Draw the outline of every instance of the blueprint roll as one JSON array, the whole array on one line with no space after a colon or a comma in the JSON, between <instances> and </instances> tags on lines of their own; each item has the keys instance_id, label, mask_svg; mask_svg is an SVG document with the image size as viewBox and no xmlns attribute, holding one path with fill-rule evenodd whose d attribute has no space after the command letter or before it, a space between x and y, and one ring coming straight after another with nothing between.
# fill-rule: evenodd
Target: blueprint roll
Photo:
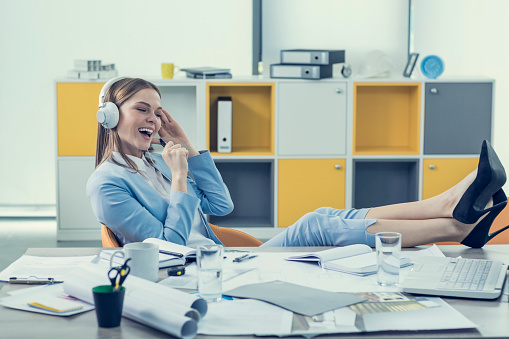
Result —
<instances>
[{"instance_id":1,"label":"blueprint roll","mask_svg":"<svg viewBox=\"0 0 509 339\"><path fill-rule=\"evenodd\" d=\"M122 315L126 317L180 338L194 338L197 333L197 321L207 313L207 304L205 300L193 295L182 292L167 286L163 286L135 276L128 275L123 285L126 290ZM111 284L108 278L108 268L95 264L79 265L76 270L73 270L65 280L63 286L64 291L68 294L89 303L94 304L92 288L99 285L106 285Z\"/></svg>"}]
</instances>

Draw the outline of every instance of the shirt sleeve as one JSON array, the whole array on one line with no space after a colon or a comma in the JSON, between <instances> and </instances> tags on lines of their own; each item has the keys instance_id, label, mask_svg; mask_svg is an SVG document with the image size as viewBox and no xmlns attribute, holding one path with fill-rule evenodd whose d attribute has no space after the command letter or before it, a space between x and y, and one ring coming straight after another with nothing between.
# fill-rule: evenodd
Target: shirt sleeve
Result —
<instances>
[{"instance_id":1,"label":"shirt sleeve","mask_svg":"<svg viewBox=\"0 0 509 339\"><path fill-rule=\"evenodd\" d=\"M177 191L170 191L170 205L156 193L147 194L142 191L132 187L133 183L117 177L109 176L105 178L100 176L92 177L87 186L87 193L89 197L95 214L99 222L105 224L123 239L119 239L124 243L131 242L139 242L149 238L157 238L179 244L185 245L189 237L196 211L200 203L200 199L192 195Z\"/></svg>"},{"instance_id":2,"label":"shirt sleeve","mask_svg":"<svg viewBox=\"0 0 509 339\"><path fill-rule=\"evenodd\" d=\"M190 183L193 189L200 200L200 206L205 213L220 216L228 214L232 212L234 207L230 194L218 170L217 169L209 151L200 151L200 154L192 157L188 159L189 170L195 180L190 180Z\"/></svg>"}]
</instances>

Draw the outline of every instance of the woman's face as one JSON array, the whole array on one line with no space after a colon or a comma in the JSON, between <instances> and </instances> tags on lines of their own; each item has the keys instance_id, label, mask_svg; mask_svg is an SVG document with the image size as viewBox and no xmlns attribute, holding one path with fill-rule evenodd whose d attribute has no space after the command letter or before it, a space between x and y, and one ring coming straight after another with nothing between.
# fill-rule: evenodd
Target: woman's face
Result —
<instances>
[{"instance_id":1,"label":"woman's face","mask_svg":"<svg viewBox=\"0 0 509 339\"><path fill-rule=\"evenodd\" d=\"M152 138L159 130L161 126L161 120L162 110L160 97L154 89L148 88L139 91L121 105L119 109L120 113L117 131L121 140L123 149L126 154L135 156L141 158L142 152L147 150L150 146Z\"/></svg>"}]
</instances>

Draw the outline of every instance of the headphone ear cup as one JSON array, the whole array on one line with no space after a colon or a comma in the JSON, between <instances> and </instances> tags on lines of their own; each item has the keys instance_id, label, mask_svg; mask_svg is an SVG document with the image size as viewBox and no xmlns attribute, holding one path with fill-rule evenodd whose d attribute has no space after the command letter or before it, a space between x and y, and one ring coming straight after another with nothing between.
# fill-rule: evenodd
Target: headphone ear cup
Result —
<instances>
[{"instance_id":1,"label":"headphone ear cup","mask_svg":"<svg viewBox=\"0 0 509 339\"><path fill-rule=\"evenodd\" d=\"M119 119L119 112L118 108L114 103L110 102L106 102L103 107L99 109L96 116L98 121L103 127L107 129L111 129L117 126Z\"/></svg>"}]
</instances>

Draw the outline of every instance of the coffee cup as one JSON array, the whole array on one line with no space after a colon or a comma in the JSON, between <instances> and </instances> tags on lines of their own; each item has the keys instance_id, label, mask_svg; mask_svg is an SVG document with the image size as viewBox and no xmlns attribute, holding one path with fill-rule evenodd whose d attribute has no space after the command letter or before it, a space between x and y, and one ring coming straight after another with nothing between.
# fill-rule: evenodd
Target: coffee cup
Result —
<instances>
[{"instance_id":1,"label":"coffee cup","mask_svg":"<svg viewBox=\"0 0 509 339\"><path fill-rule=\"evenodd\" d=\"M180 67L177 66L173 63L162 63L161 66L162 74L162 78L165 79L171 79L177 74L180 72Z\"/></svg>"},{"instance_id":2,"label":"coffee cup","mask_svg":"<svg viewBox=\"0 0 509 339\"><path fill-rule=\"evenodd\" d=\"M130 274L154 282L158 280L159 262L159 246L155 244L149 243L136 242L124 245L123 250L118 250L113 253L110 259L110 267L116 266L114 263L114 257L120 256L126 259L131 258L129 262L130 270L131 268Z\"/></svg>"}]
</instances>

